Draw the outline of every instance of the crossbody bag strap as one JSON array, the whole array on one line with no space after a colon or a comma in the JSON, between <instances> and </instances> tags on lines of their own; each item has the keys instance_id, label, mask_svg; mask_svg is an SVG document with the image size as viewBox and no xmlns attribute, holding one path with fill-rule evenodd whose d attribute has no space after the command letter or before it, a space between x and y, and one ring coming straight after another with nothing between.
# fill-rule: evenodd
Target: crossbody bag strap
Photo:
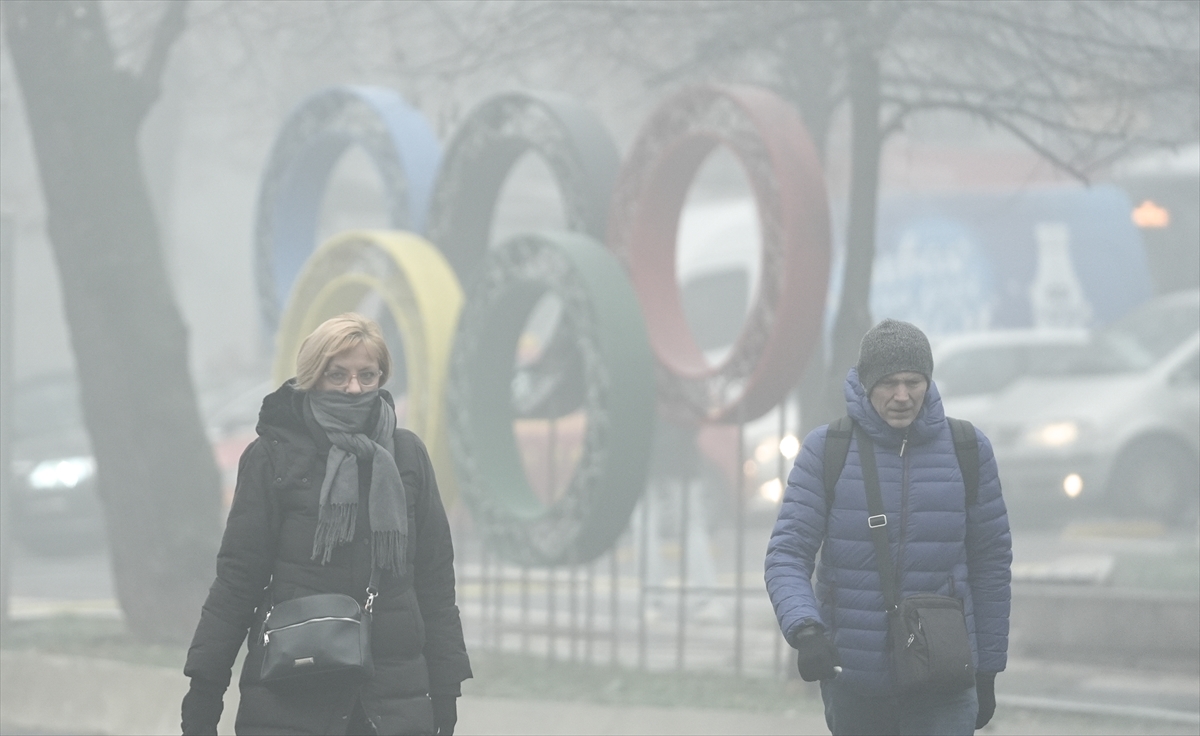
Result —
<instances>
[{"instance_id":1,"label":"crossbody bag strap","mask_svg":"<svg viewBox=\"0 0 1200 736\"><path fill-rule=\"evenodd\" d=\"M363 607L366 613L372 613L373 603L378 594L379 576L379 568L376 564L374 550L374 546L372 543L372 564L370 577L366 591L367 597Z\"/></svg>"},{"instance_id":2,"label":"crossbody bag strap","mask_svg":"<svg viewBox=\"0 0 1200 736\"><path fill-rule=\"evenodd\" d=\"M379 566L376 564L374 544L372 542L372 562L371 573L367 589L367 598L363 609L368 613L372 613L373 603L378 595L379 589ZM393 433L392 451L393 459L396 464L398 472L400 470L399 461L399 434Z\"/></svg>"},{"instance_id":3,"label":"crossbody bag strap","mask_svg":"<svg viewBox=\"0 0 1200 736\"><path fill-rule=\"evenodd\" d=\"M887 517L884 510L876 460L873 445L865 431L856 424L855 431L863 474L869 515L868 524L875 550L886 611L890 613L896 611L898 600L894 563L891 557L887 526Z\"/></svg>"}]
</instances>

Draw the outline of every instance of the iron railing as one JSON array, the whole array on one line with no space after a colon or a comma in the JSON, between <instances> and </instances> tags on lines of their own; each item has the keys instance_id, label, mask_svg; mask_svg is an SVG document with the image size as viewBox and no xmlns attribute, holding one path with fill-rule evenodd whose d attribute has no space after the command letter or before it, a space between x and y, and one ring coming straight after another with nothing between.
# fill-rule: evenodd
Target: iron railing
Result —
<instances>
[{"instance_id":1,"label":"iron railing","mask_svg":"<svg viewBox=\"0 0 1200 736\"><path fill-rule=\"evenodd\" d=\"M784 487L792 461L776 451L774 461L748 453L746 425L729 434L736 445L736 482L720 491L728 505L714 509L713 489L696 477L656 477L648 485L623 534L610 551L593 561L545 569L507 563L490 549L461 506L453 516L457 556L458 597L469 647L476 651L515 653L551 660L659 671L706 671L763 677L782 677L794 672L789 648L780 633L763 583L762 563L777 505L756 495L763 476L759 469L765 460L774 465L768 477ZM785 436L790 425L786 411L775 410L768 423L777 418L775 439Z\"/></svg>"}]
</instances>

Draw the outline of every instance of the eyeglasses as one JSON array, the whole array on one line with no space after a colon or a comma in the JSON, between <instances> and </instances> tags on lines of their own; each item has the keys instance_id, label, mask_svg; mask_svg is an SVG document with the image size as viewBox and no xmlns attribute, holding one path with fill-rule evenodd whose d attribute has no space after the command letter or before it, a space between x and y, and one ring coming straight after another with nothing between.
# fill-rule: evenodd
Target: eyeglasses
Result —
<instances>
[{"instance_id":1,"label":"eyeglasses","mask_svg":"<svg viewBox=\"0 0 1200 736\"><path fill-rule=\"evenodd\" d=\"M349 382L352 377L355 377L361 387L366 388L376 385L382 375L380 371L366 370L353 373L338 369L334 369L325 372L323 375L325 380L331 385L337 388L345 387Z\"/></svg>"}]
</instances>

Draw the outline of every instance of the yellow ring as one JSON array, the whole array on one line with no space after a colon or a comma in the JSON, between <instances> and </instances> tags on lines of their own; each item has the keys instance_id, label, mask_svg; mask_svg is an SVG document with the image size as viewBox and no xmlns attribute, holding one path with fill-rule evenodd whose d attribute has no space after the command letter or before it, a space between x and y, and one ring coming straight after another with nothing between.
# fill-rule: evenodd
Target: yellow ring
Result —
<instances>
[{"instance_id":1,"label":"yellow ring","mask_svg":"<svg viewBox=\"0 0 1200 736\"><path fill-rule=\"evenodd\" d=\"M290 294L277 335L273 375L277 384L295 375L295 359L301 343L321 322L338 314L356 309L364 296L373 293L381 296L403 339L408 383L408 426L425 441L439 481L443 501L449 508L458 497L446 434L443 399L447 368L463 297L457 278L439 250L421 237L402 231L360 231L341 233L322 244L307 261Z\"/></svg>"}]
</instances>

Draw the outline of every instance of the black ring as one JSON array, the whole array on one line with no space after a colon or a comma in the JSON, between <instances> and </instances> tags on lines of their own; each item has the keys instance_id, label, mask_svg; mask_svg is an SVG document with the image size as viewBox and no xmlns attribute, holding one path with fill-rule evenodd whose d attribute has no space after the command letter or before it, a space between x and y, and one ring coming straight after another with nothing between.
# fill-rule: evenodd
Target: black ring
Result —
<instances>
[{"instance_id":1,"label":"black ring","mask_svg":"<svg viewBox=\"0 0 1200 736\"><path fill-rule=\"evenodd\" d=\"M422 233L433 183L441 155L440 144L424 117L394 92L381 87L332 87L309 96L295 108L277 134L260 185L256 214L256 272L264 341L271 342L278 328L280 317L295 279L317 245L316 234L321 202L332 168L352 143L362 147L378 170L385 192L391 228Z\"/></svg>"},{"instance_id":2,"label":"black ring","mask_svg":"<svg viewBox=\"0 0 1200 736\"><path fill-rule=\"evenodd\" d=\"M620 165L620 155L600 118L572 98L552 93L511 92L492 97L472 110L446 148L432 198L427 237L441 248L461 281L466 286L487 252L496 200L506 178L521 155L530 149L540 155L553 173L564 203L566 228L603 241L612 188Z\"/></svg>"},{"instance_id":3,"label":"black ring","mask_svg":"<svg viewBox=\"0 0 1200 736\"><path fill-rule=\"evenodd\" d=\"M490 252L464 306L453 349L446 398L447 423L461 493L492 547L515 563L543 565L584 563L608 550L623 531L645 485L655 418L655 393L653 360L641 312L634 291L616 258L593 239L578 234L551 232L519 235ZM536 497L525 474L515 438L512 390L515 348L533 307L547 292L559 297L562 307L558 331L570 335L586 381L582 406L587 413L582 452L565 494L548 506Z\"/></svg>"}]
</instances>

